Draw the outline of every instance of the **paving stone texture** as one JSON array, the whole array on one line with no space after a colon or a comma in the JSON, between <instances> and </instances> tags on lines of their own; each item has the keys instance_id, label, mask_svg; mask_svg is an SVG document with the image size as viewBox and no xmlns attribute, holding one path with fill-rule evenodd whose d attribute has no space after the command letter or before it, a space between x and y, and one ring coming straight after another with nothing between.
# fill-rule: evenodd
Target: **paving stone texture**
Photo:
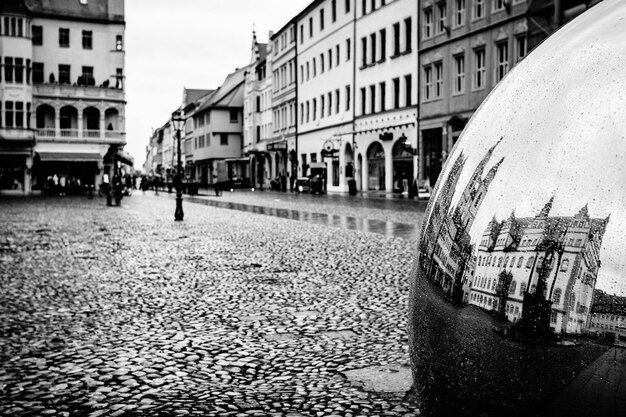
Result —
<instances>
[{"instance_id":1,"label":"paving stone texture","mask_svg":"<svg viewBox=\"0 0 626 417\"><path fill-rule=\"evenodd\" d=\"M372 367L376 370L406 368L408 360L407 319L408 278L414 242L295 221L186 203L184 222L173 222L174 200L150 193L125 198L119 208L105 207L103 199L69 198L0 199L0 415L101 416L151 415L256 416L410 416L420 413L405 396L406 386L396 392L378 392L346 377L347 372ZM359 216L360 209L350 211Z\"/></svg>"}]
</instances>

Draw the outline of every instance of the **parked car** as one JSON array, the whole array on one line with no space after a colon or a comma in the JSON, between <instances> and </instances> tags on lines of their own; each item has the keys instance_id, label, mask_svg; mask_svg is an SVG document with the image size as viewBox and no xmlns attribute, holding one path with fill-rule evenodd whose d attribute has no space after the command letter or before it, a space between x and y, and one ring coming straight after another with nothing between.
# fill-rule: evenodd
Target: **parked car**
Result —
<instances>
[{"instance_id":1,"label":"parked car","mask_svg":"<svg viewBox=\"0 0 626 417\"><path fill-rule=\"evenodd\" d=\"M297 192L304 192L313 194L315 193L324 194L324 185L323 178L319 175L312 175L308 177L299 177L296 179L295 186Z\"/></svg>"}]
</instances>

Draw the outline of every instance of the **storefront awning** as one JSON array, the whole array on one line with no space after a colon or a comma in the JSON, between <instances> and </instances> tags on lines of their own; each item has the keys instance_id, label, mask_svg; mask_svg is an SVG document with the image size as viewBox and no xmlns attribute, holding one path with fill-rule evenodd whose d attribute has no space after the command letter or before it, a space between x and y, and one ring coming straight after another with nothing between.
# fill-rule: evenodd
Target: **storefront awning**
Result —
<instances>
[{"instance_id":1,"label":"storefront awning","mask_svg":"<svg viewBox=\"0 0 626 417\"><path fill-rule=\"evenodd\" d=\"M117 159L126 164L132 166L134 165L134 158L128 153L124 151L118 151L116 155L115 154L116 159Z\"/></svg>"},{"instance_id":2,"label":"storefront awning","mask_svg":"<svg viewBox=\"0 0 626 417\"><path fill-rule=\"evenodd\" d=\"M280 142L276 142L267 144L267 150L270 151L285 151L286 153L287 149L288 145L287 146L287 141L278 141Z\"/></svg>"},{"instance_id":3,"label":"storefront awning","mask_svg":"<svg viewBox=\"0 0 626 417\"><path fill-rule=\"evenodd\" d=\"M99 152L70 152L66 153L62 152L38 152L41 161L70 161L83 162L97 162L102 161L103 157Z\"/></svg>"},{"instance_id":4,"label":"storefront awning","mask_svg":"<svg viewBox=\"0 0 626 417\"><path fill-rule=\"evenodd\" d=\"M226 162L245 162L245 163L249 162L249 158L245 157L240 157L242 158L230 158L223 160Z\"/></svg>"}]
</instances>

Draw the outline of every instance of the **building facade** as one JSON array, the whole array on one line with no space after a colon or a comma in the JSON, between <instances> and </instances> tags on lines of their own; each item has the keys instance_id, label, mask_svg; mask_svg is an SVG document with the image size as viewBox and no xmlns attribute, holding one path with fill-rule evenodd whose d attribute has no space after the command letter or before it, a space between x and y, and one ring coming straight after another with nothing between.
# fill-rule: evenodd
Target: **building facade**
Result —
<instances>
[{"instance_id":1,"label":"building facade","mask_svg":"<svg viewBox=\"0 0 626 417\"><path fill-rule=\"evenodd\" d=\"M299 169L298 176L304 176L314 174L321 175L325 183L325 189L333 191L347 191L346 168L348 161L353 167L354 155L354 123L353 106L355 49L354 44L355 16L355 1L322 0L313 2L296 17L297 45L297 128L298 134L297 141ZM355 174L352 168L348 173L352 179Z\"/></svg>"},{"instance_id":2,"label":"building facade","mask_svg":"<svg viewBox=\"0 0 626 417\"><path fill-rule=\"evenodd\" d=\"M419 2L420 15L419 56L420 113L418 146L419 162L418 170L420 178L427 179L433 187L444 163L470 117L499 81L531 50L557 29L599 1L527 0L459 0L445 1L423 0Z\"/></svg>"},{"instance_id":3,"label":"building facade","mask_svg":"<svg viewBox=\"0 0 626 417\"><path fill-rule=\"evenodd\" d=\"M417 141L417 123L418 113L416 64L417 60L417 4L411 1L396 0L392 1L361 1L356 4L355 67L355 105L353 109L355 137L353 145L356 149L356 160L350 159L350 153L346 151L346 172L350 163L355 165L357 189L408 192L417 171L417 159L412 152L403 145L408 142L415 149Z\"/></svg>"},{"instance_id":4,"label":"building facade","mask_svg":"<svg viewBox=\"0 0 626 417\"><path fill-rule=\"evenodd\" d=\"M297 64L296 59L296 25L293 20L270 37L272 59L272 128L272 136L267 147L269 151L275 152L279 159L277 170L284 173L290 177L291 183L298 176L297 169L297 157L296 122L297 114L296 91Z\"/></svg>"},{"instance_id":5,"label":"building facade","mask_svg":"<svg viewBox=\"0 0 626 417\"><path fill-rule=\"evenodd\" d=\"M17 188L28 194L33 189L44 190L53 176L65 178L68 183L80 185L101 183L104 173L111 175L120 161L132 165L132 159L121 150L125 144L124 39L124 0L84 0L68 1L52 0L47 2L7 0L0 5L0 37L2 56L2 75L0 85L0 96L2 119L0 126L0 153L3 187Z\"/></svg>"},{"instance_id":6,"label":"building facade","mask_svg":"<svg viewBox=\"0 0 626 417\"><path fill-rule=\"evenodd\" d=\"M281 155L269 151L268 145L273 139L273 118L272 98L273 90L272 63L272 51L271 44L259 43L253 31L249 69L245 74L244 98L243 111L244 119L243 123L244 135L244 153L249 156L250 170L250 180L253 187L262 188L269 187L270 181L278 174Z\"/></svg>"},{"instance_id":7,"label":"building facade","mask_svg":"<svg viewBox=\"0 0 626 417\"><path fill-rule=\"evenodd\" d=\"M190 148L187 152L187 165L195 180L204 185L208 185L231 178L249 178L249 166L247 158L242 157L243 149L243 115L244 85L245 77L248 67L244 67L236 70L227 76L222 85L213 91L208 92L184 108L184 116L187 120L185 130L185 134Z\"/></svg>"}]
</instances>

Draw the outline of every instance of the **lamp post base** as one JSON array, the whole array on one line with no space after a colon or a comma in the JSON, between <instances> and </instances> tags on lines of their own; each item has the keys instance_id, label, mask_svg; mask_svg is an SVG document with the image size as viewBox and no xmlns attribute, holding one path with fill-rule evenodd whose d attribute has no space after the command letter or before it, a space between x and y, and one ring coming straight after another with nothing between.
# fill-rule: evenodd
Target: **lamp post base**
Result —
<instances>
[{"instance_id":1,"label":"lamp post base","mask_svg":"<svg viewBox=\"0 0 626 417\"><path fill-rule=\"evenodd\" d=\"M182 204L182 193L179 191L177 191L176 202L175 217L175 221L182 221L184 218L184 214Z\"/></svg>"}]
</instances>

